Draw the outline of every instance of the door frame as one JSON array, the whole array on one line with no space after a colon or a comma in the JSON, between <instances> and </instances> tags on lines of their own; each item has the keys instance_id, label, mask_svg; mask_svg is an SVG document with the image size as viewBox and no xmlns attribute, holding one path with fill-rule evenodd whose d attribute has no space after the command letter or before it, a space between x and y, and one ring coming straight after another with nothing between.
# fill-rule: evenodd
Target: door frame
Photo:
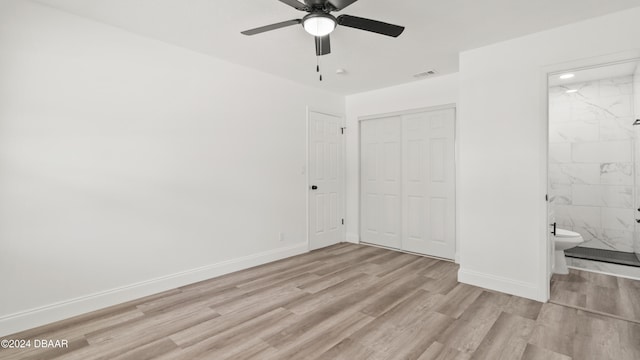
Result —
<instances>
[{"instance_id":1,"label":"door frame","mask_svg":"<svg viewBox=\"0 0 640 360\"><path fill-rule=\"evenodd\" d=\"M357 118L358 130L357 137L358 141L357 154L357 163L358 167L357 176L358 232L358 239L362 239L362 225L361 220L362 216L361 211L362 207L361 190L361 180L362 176L361 171L361 146L362 142L361 135L361 125L362 121L374 120L388 117L401 116L419 113L449 109L453 109L455 114L454 121L454 194L455 199L454 222L454 244L455 248L453 261L459 264L459 256L458 222L458 196L457 196L459 165L458 138L458 129L457 125L458 113L457 103L446 103L446 104L395 111L370 115L361 116ZM426 256L435 257L427 254L420 254ZM400 249L393 249L397 251L404 251Z\"/></svg>"},{"instance_id":2,"label":"door frame","mask_svg":"<svg viewBox=\"0 0 640 360\"><path fill-rule=\"evenodd\" d=\"M312 112L340 118L341 127L346 130L345 119L345 115L324 110L311 106L306 106L306 156L305 170L306 179L305 183L306 199L306 235L307 251L311 251L311 245L310 240L311 236L310 221L311 212L310 205L310 198L311 192L309 191L311 185L309 168L311 168L310 149L311 144L310 139L310 133L311 129L310 122L310 115ZM340 147L340 156L338 162L341 170L340 179L340 188L341 198L339 206L339 213L341 218L345 219L346 209L346 156L345 152L346 148L346 136L343 135L339 145ZM346 226L342 223L339 242L344 242L346 234Z\"/></svg>"},{"instance_id":3,"label":"door frame","mask_svg":"<svg viewBox=\"0 0 640 360\"><path fill-rule=\"evenodd\" d=\"M554 246L549 228L549 215L548 211L549 203L542 195L549 195L549 156L548 152L549 144L549 87L548 80L550 76L562 73L582 70L632 61L640 60L640 50L631 50L611 54L557 63L540 67L538 73L540 85L539 89L540 129L541 133L539 147L540 162L539 166L540 172L539 185L544 194L540 194L541 200L539 210L540 218L539 222L540 234L539 254L544 263L540 265L539 272L541 299L546 302L551 296L550 284L553 273Z\"/></svg>"}]
</instances>

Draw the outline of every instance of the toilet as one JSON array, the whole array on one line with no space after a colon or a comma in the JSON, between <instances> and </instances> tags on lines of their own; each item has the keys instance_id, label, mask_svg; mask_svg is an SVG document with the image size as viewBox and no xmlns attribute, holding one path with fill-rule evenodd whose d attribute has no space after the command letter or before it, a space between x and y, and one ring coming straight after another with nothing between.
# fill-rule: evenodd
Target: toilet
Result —
<instances>
[{"instance_id":1,"label":"toilet","mask_svg":"<svg viewBox=\"0 0 640 360\"><path fill-rule=\"evenodd\" d=\"M554 273L559 274L567 274L569 273L566 262L564 251L582 244L584 241L580 234L572 231L557 228L553 237L555 250L554 265Z\"/></svg>"}]
</instances>

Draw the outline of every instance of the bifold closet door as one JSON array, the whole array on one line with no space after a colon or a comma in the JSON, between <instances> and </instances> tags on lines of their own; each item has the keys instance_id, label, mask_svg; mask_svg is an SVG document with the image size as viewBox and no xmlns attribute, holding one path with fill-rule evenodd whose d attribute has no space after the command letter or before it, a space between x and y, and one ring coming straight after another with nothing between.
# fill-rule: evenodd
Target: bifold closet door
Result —
<instances>
[{"instance_id":1,"label":"bifold closet door","mask_svg":"<svg viewBox=\"0 0 640 360\"><path fill-rule=\"evenodd\" d=\"M401 215L401 190L402 186L401 177L402 137L401 139L402 125L400 117L392 117L361 122L361 241L393 248L400 248L402 220Z\"/></svg>"},{"instance_id":2,"label":"bifold closet door","mask_svg":"<svg viewBox=\"0 0 640 360\"><path fill-rule=\"evenodd\" d=\"M454 133L455 109L445 109L363 121L360 123L361 139L361 240L365 242L424 254L453 259L455 254L455 184Z\"/></svg>"}]
</instances>

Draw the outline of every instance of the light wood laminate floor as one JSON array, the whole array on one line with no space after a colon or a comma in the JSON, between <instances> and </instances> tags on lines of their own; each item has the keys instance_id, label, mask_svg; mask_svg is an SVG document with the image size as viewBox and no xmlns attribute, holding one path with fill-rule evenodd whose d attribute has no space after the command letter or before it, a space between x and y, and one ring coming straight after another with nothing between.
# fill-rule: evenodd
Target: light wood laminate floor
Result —
<instances>
[{"instance_id":1,"label":"light wood laminate floor","mask_svg":"<svg viewBox=\"0 0 640 360\"><path fill-rule=\"evenodd\" d=\"M361 245L340 244L331 247L198 283L7 337L15 339L67 339L71 345L65 349L0 350L1 359L244 359L493 359L581 359L640 359L640 325L550 303L544 304L456 282L458 266L453 263Z\"/></svg>"},{"instance_id":2,"label":"light wood laminate floor","mask_svg":"<svg viewBox=\"0 0 640 360\"><path fill-rule=\"evenodd\" d=\"M640 281L574 269L569 269L569 275L553 274L551 282L551 288L550 301L559 304L587 310L599 313L612 315L620 318L640 323Z\"/></svg>"}]
</instances>

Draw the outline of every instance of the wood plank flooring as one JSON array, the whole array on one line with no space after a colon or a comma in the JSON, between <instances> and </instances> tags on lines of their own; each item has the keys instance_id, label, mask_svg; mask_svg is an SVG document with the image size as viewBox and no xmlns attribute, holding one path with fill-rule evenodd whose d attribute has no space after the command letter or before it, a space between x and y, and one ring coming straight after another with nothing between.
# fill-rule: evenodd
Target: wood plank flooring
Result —
<instances>
[{"instance_id":1,"label":"wood plank flooring","mask_svg":"<svg viewBox=\"0 0 640 360\"><path fill-rule=\"evenodd\" d=\"M635 322L640 323L640 281L574 269L569 269L569 275L553 274L551 282L551 288L550 301L557 304L583 309L598 313L610 315Z\"/></svg>"},{"instance_id":2,"label":"wood plank flooring","mask_svg":"<svg viewBox=\"0 0 640 360\"><path fill-rule=\"evenodd\" d=\"M340 244L334 246L173 290L6 337L13 339L67 339L70 347L58 349L0 349L0 359L130 359L134 360L157 359L410 359L581 359L640 359L640 324L620 320L550 303L544 304L456 282L458 265L453 263L361 245Z\"/></svg>"}]
</instances>

